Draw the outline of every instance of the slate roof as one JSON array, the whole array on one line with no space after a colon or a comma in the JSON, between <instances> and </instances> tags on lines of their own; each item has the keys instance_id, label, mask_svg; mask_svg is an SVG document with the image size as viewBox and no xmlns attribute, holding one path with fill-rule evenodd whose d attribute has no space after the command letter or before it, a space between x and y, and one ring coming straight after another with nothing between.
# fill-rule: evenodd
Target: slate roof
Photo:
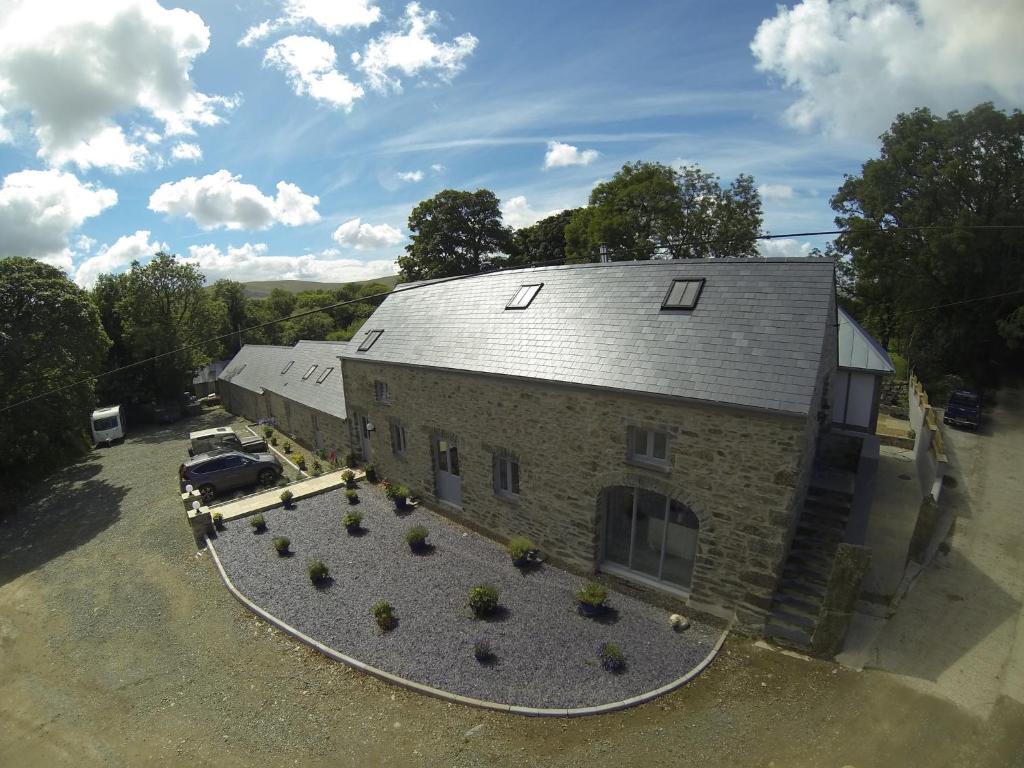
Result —
<instances>
[{"instance_id":1,"label":"slate roof","mask_svg":"<svg viewBox=\"0 0 1024 768\"><path fill-rule=\"evenodd\" d=\"M408 284L389 296L365 324L363 331L385 330L368 352L357 352L363 333L341 352L347 358L547 380L801 414L810 413L825 334L835 332L833 261L827 259L711 259L576 265L497 272L456 280ZM674 279L706 279L697 305L693 311L660 309ZM544 283L528 309L506 311L505 306L523 284Z\"/></svg>"},{"instance_id":2,"label":"slate roof","mask_svg":"<svg viewBox=\"0 0 1024 768\"><path fill-rule=\"evenodd\" d=\"M258 394L273 375L278 375L289 358L292 346L256 345L247 344L242 347L217 378L220 381L227 381Z\"/></svg>"},{"instance_id":3,"label":"slate roof","mask_svg":"<svg viewBox=\"0 0 1024 768\"><path fill-rule=\"evenodd\" d=\"M865 371L875 373L890 373L896 371L888 352L840 306L838 312L839 327L838 332L838 364L840 368Z\"/></svg>"}]
</instances>

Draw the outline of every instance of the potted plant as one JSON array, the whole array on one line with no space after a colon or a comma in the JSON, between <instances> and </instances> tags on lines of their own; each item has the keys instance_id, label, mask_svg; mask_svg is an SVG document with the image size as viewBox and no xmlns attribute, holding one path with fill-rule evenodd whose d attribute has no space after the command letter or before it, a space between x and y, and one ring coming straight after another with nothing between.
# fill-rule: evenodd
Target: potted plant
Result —
<instances>
[{"instance_id":1,"label":"potted plant","mask_svg":"<svg viewBox=\"0 0 1024 768\"><path fill-rule=\"evenodd\" d=\"M311 582L315 585L319 585L326 581L329 577L329 569L321 560L314 560L309 563L307 567L307 572Z\"/></svg>"},{"instance_id":2,"label":"potted plant","mask_svg":"<svg viewBox=\"0 0 1024 768\"><path fill-rule=\"evenodd\" d=\"M354 505L359 503L359 499L358 492L352 489L345 490L345 495L350 505Z\"/></svg>"},{"instance_id":3,"label":"potted plant","mask_svg":"<svg viewBox=\"0 0 1024 768\"><path fill-rule=\"evenodd\" d=\"M617 645L607 642L598 647L597 654L601 664L602 668L609 672L616 673L620 673L625 670L626 661L624 655Z\"/></svg>"},{"instance_id":4,"label":"potted plant","mask_svg":"<svg viewBox=\"0 0 1024 768\"><path fill-rule=\"evenodd\" d=\"M393 608L389 602L385 601L380 601L372 606L371 612L381 630L385 632L389 631L394 627L395 621L393 613Z\"/></svg>"},{"instance_id":5,"label":"potted plant","mask_svg":"<svg viewBox=\"0 0 1024 768\"><path fill-rule=\"evenodd\" d=\"M415 553L421 553L425 551L428 545L426 541L428 534L427 528L418 525L410 528L405 535L405 540L409 546L411 551Z\"/></svg>"},{"instance_id":6,"label":"potted plant","mask_svg":"<svg viewBox=\"0 0 1024 768\"><path fill-rule=\"evenodd\" d=\"M361 528L362 516L359 512L353 510L345 514L342 519L343 524L349 534L353 535L359 532Z\"/></svg>"},{"instance_id":7,"label":"potted plant","mask_svg":"<svg viewBox=\"0 0 1024 768\"><path fill-rule=\"evenodd\" d=\"M365 472L365 476L368 482L373 483L377 483L379 479L378 473L375 464L371 463L366 466Z\"/></svg>"},{"instance_id":8,"label":"potted plant","mask_svg":"<svg viewBox=\"0 0 1024 768\"><path fill-rule=\"evenodd\" d=\"M323 467L319 460L314 460L312 467L312 472L314 476L320 476L323 472Z\"/></svg>"},{"instance_id":9,"label":"potted plant","mask_svg":"<svg viewBox=\"0 0 1024 768\"><path fill-rule=\"evenodd\" d=\"M494 653L490 641L486 638L481 636L474 641L473 648L473 653L475 658L479 663L484 664L491 662L494 658Z\"/></svg>"},{"instance_id":10,"label":"potted plant","mask_svg":"<svg viewBox=\"0 0 1024 768\"><path fill-rule=\"evenodd\" d=\"M304 472L306 469L306 460L304 455L300 453L294 455L294 461L299 470Z\"/></svg>"},{"instance_id":11,"label":"potted plant","mask_svg":"<svg viewBox=\"0 0 1024 768\"><path fill-rule=\"evenodd\" d=\"M290 539L286 537L281 536L273 538L273 545L275 550L279 556L284 557L289 554Z\"/></svg>"},{"instance_id":12,"label":"potted plant","mask_svg":"<svg viewBox=\"0 0 1024 768\"><path fill-rule=\"evenodd\" d=\"M355 473L350 470L345 470L341 476L345 484L347 489L353 490L357 488Z\"/></svg>"},{"instance_id":13,"label":"potted plant","mask_svg":"<svg viewBox=\"0 0 1024 768\"><path fill-rule=\"evenodd\" d=\"M255 533L260 533L266 530L266 523L263 514L258 514L250 518L249 522Z\"/></svg>"},{"instance_id":14,"label":"potted plant","mask_svg":"<svg viewBox=\"0 0 1024 768\"><path fill-rule=\"evenodd\" d=\"M585 616L594 617L601 615L605 612L607 607L605 602L607 598L607 591L605 587L596 582L591 582L587 584L576 593L579 609Z\"/></svg>"},{"instance_id":15,"label":"potted plant","mask_svg":"<svg viewBox=\"0 0 1024 768\"><path fill-rule=\"evenodd\" d=\"M282 448L285 454L290 454L292 450L292 446L290 442L286 441L283 445Z\"/></svg>"},{"instance_id":16,"label":"potted plant","mask_svg":"<svg viewBox=\"0 0 1024 768\"><path fill-rule=\"evenodd\" d=\"M218 512L214 512L212 515L212 520L213 524L217 530L223 530L224 526L222 513Z\"/></svg>"},{"instance_id":17,"label":"potted plant","mask_svg":"<svg viewBox=\"0 0 1024 768\"><path fill-rule=\"evenodd\" d=\"M280 499L285 508L291 508L294 496L293 492L288 489L284 489L280 495Z\"/></svg>"},{"instance_id":18,"label":"potted plant","mask_svg":"<svg viewBox=\"0 0 1024 768\"><path fill-rule=\"evenodd\" d=\"M403 485L395 484L389 484L385 492L387 497L393 501L396 510L403 510L407 508L407 500L409 493L409 489Z\"/></svg>"},{"instance_id":19,"label":"potted plant","mask_svg":"<svg viewBox=\"0 0 1024 768\"><path fill-rule=\"evenodd\" d=\"M275 436L271 436L269 440L270 445L273 446L277 446L279 442L277 437Z\"/></svg>"},{"instance_id":20,"label":"potted plant","mask_svg":"<svg viewBox=\"0 0 1024 768\"><path fill-rule=\"evenodd\" d=\"M499 592L495 587L487 584L482 584L474 587L470 590L468 597L468 603L471 610L477 618L482 618L490 615L497 609L499 598Z\"/></svg>"},{"instance_id":21,"label":"potted plant","mask_svg":"<svg viewBox=\"0 0 1024 768\"><path fill-rule=\"evenodd\" d=\"M344 455L342 460L345 467L353 467L357 466L358 462L357 455L353 450L348 450Z\"/></svg>"},{"instance_id":22,"label":"potted plant","mask_svg":"<svg viewBox=\"0 0 1024 768\"><path fill-rule=\"evenodd\" d=\"M264 426L262 431L265 439L270 439L273 434L273 428L269 426Z\"/></svg>"},{"instance_id":23,"label":"potted plant","mask_svg":"<svg viewBox=\"0 0 1024 768\"><path fill-rule=\"evenodd\" d=\"M527 537L514 537L508 542L507 549L513 563L517 567L521 567L527 564L529 554L534 548L532 543Z\"/></svg>"}]
</instances>

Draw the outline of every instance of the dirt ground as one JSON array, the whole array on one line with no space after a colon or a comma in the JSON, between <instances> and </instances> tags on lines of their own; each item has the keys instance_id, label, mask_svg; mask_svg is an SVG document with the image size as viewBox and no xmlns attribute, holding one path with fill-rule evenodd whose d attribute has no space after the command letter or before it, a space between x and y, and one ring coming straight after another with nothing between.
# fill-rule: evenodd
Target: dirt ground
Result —
<instances>
[{"instance_id":1,"label":"dirt ground","mask_svg":"<svg viewBox=\"0 0 1024 768\"><path fill-rule=\"evenodd\" d=\"M987 718L978 718L942 697L920 692L886 672L848 672L831 664L791 658L739 638L731 639L706 673L686 687L645 706L610 715L572 720L532 719L488 713L411 694L327 661L253 618L226 593L207 554L197 553L174 497L176 471L188 429L231 423L232 417L218 411L191 421L131 436L122 444L98 451L53 478L15 515L0 524L0 766L276 765L580 766L596 764L659 766L971 766L1024 768L1024 707L1004 698Z\"/></svg>"}]
</instances>

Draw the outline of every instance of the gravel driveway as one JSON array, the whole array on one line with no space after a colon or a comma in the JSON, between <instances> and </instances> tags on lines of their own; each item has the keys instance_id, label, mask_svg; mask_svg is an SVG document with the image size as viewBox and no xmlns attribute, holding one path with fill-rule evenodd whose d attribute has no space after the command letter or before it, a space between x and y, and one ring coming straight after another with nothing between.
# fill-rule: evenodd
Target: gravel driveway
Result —
<instances>
[{"instance_id":1,"label":"gravel driveway","mask_svg":"<svg viewBox=\"0 0 1024 768\"><path fill-rule=\"evenodd\" d=\"M682 677L707 656L723 628L696 621L686 632L675 632L667 623L668 613L623 595L611 593L608 614L599 621L578 615L574 594L586 582L548 565L523 571L516 569L502 547L421 508L399 516L379 488L365 483L359 488L364 535L347 536L339 520L350 507L340 490L301 500L291 509L278 508L265 513L267 531L255 535L248 519L232 520L218 536L214 546L230 578L242 593L274 616L342 653L399 676L454 693L504 704L550 708L584 707L615 702L653 690ZM466 604L469 590L481 582L494 585L501 593L500 613L490 621L475 619ZM602 670L595 649L605 641L615 643L627 657L627 670L620 675ZM400 625L385 635L377 629L369 608L380 599L393 604ZM426 555L412 555L402 536L414 524L427 527L432 550ZM327 588L314 588L305 572L309 560L321 560L329 566L334 580ZM497 656L494 664L480 665L471 654L476 637L487 637ZM275 535L290 538L293 556L280 558L271 546Z\"/></svg>"}]
</instances>

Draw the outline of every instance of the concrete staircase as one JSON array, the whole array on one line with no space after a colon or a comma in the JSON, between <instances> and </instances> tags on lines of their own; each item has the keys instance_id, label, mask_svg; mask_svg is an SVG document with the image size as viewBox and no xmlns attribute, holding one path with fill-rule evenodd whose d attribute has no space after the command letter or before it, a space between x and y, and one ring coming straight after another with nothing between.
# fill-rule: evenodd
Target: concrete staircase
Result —
<instances>
[{"instance_id":1,"label":"concrete staircase","mask_svg":"<svg viewBox=\"0 0 1024 768\"><path fill-rule=\"evenodd\" d=\"M821 472L813 477L774 599L764 634L777 643L802 650L809 650L825 596L837 546L844 538L853 498L853 476L845 472Z\"/></svg>"}]
</instances>

